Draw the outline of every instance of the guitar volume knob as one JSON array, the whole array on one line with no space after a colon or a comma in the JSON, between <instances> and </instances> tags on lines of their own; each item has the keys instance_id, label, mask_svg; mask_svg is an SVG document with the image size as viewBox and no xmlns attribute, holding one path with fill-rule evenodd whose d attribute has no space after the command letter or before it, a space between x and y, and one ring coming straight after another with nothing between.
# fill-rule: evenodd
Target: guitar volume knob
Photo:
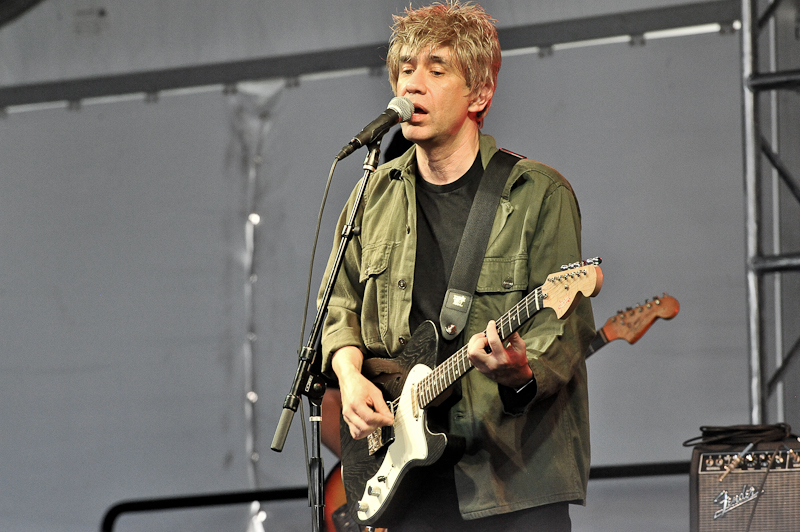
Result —
<instances>
[{"instance_id":1,"label":"guitar volume knob","mask_svg":"<svg viewBox=\"0 0 800 532\"><path fill-rule=\"evenodd\" d=\"M365 512L369 509L369 505L365 502L363 501L359 501L357 505L357 511L360 512Z\"/></svg>"},{"instance_id":2,"label":"guitar volume knob","mask_svg":"<svg viewBox=\"0 0 800 532\"><path fill-rule=\"evenodd\" d=\"M369 486L367 491L368 495L377 497L380 496L381 490L379 487Z\"/></svg>"}]
</instances>

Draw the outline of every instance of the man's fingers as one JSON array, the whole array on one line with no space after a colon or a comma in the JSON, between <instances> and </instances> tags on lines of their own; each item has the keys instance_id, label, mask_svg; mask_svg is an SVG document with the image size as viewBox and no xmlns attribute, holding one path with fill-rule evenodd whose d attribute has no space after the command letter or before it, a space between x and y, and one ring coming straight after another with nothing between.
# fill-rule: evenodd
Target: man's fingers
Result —
<instances>
[{"instance_id":1,"label":"man's fingers","mask_svg":"<svg viewBox=\"0 0 800 532\"><path fill-rule=\"evenodd\" d=\"M393 417L386 403L382 400L374 404L368 404L363 406L358 413L360 418L367 424L372 427L376 428L380 426L384 426L389 424L393 421Z\"/></svg>"},{"instance_id":2,"label":"man's fingers","mask_svg":"<svg viewBox=\"0 0 800 532\"><path fill-rule=\"evenodd\" d=\"M371 431L369 427L359 418L355 417L346 419L349 429L351 435L353 439L360 439L368 435Z\"/></svg>"},{"instance_id":3,"label":"man's fingers","mask_svg":"<svg viewBox=\"0 0 800 532\"><path fill-rule=\"evenodd\" d=\"M365 437L379 427L390 425L394 422L393 416L382 395L376 388L374 394L368 394L360 401L356 401L349 404L345 411L343 409L343 416L348 425L351 435L355 439L359 439Z\"/></svg>"},{"instance_id":4,"label":"man's fingers","mask_svg":"<svg viewBox=\"0 0 800 532\"><path fill-rule=\"evenodd\" d=\"M351 434L354 439L359 439L364 437L373 431L374 429L362 416L355 412L352 412L344 418L347 423Z\"/></svg>"},{"instance_id":5,"label":"man's fingers","mask_svg":"<svg viewBox=\"0 0 800 532\"><path fill-rule=\"evenodd\" d=\"M486 330L487 347L486 352L488 353L495 352L499 354L503 351L504 347L498 333L496 329L496 324L494 320L488 322Z\"/></svg>"},{"instance_id":6,"label":"man's fingers","mask_svg":"<svg viewBox=\"0 0 800 532\"><path fill-rule=\"evenodd\" d=\"M508 338L509 349L511 347L518 351L525 351L527 346L525 342L519 334L516 332Z\"/></svg>"},{"instance_id":7,"label":"man's fingers","mask_svg":"<svg viewBox=\"0 0 800 532\"><path fill-rule=\"evenodd\" d=\"M391 412L387 404L383 399L382 394L377 398L373 398L373 403L374 413L376 413L382 417L390 419L393 417Z\"/></svg>"}]
</instances>

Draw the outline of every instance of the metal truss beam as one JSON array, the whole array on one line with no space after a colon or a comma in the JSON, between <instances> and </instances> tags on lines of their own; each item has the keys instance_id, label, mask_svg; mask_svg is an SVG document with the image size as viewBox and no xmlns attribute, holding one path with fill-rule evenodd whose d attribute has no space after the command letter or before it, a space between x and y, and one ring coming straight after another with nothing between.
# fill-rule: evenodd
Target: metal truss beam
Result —
<instances>
[{"instance_id":1,"label":"metal truss beam","mask_svg":"<svg viewBox=\"0 0 800 532\"><path fill-rule=\"evenodd\" d=\"M382 68L385 64L386 42L349 48L217 63L49 82L0 87L0 109L15 106L61 101L76 102L86 99L138 93L156 94L162 91L194 87L217 85L230 86L243 81L286 78L290 79L309 74L364 68ZM740 0L718 0L706 2L554 22L498 29L502 49L506 51L535 47L550 47L554 45L628 35L640 36L648 32L716 23L729 26L740 17Z\"/></svg>"},{"instance_id":2,"label":"metal truss beam","mask_svg":"<svg viewBox=\"0 0 800 532\"><path fill-rule=\"evenodd\" d=\"M759 95L770 91L774 105L775 90L800 90L800 70L761 72L759 62L763 54L759 49L762 32L777 13L782 0L772 0L762 15L758 13L759 0L742 0L741 10L742 16L743 130L743 143L745 178L747 269L748 320L750 384L750 419L753 424L765 423L769 416L769 399L776 392L780 383L784 383L787 371L800 349L800 339L787 354L776 351L777 369L767 382L766 376L769 367L764 338L765 319L763 305L764 275L800 270L800 254L785 254L765 255L762 244L762 225L764 221L761 202L762 173L762 158L768 161L789 192L800 203L800 186L777 152L762 134L762 118L760 114ZM776 345L780 346L783 333L782 322L778 319L775 324ZM775 69L777 42L773 33L770 53ZM774 296L778 305L784 297L777 283ZM773 137L781 116L773 110ZM782 418L782 401L778 399L777 418ZM779 231L781 227L774 227L773 232Z\"/></svg>"},{"instance_id":3,"label":"metal truss beam","mask_svg":"<svg viewBox=\"0 0 800 532\"><path fill-rule=\"evenodd\" d=\"M787 71L759 74L755 74L748 79L747 83L749 88L754 91L766 91L786 89L800 90L800 70Z\"/></svg>"}]
</instances>

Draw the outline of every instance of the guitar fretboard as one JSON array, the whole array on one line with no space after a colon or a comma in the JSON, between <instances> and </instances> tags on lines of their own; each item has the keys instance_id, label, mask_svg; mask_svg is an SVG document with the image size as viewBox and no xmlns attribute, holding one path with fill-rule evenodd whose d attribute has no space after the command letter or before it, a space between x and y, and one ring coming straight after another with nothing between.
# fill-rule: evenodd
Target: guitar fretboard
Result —
<instances>
[{"instance_id":1,"label":"guitar fretboard","mask_svg":"<svg viewBox=\"0 0 800 532\"><path fill-rule=\"evenodd\" d=\"M417 383L417 394L419 406L424 409L461 377L473 368L467 353L468 349L465 345ZM542 287L537 287L496 321L498 331L501 341L504 341L537 312L543 308L543 295Z\"/></svg>"}]
</instances>

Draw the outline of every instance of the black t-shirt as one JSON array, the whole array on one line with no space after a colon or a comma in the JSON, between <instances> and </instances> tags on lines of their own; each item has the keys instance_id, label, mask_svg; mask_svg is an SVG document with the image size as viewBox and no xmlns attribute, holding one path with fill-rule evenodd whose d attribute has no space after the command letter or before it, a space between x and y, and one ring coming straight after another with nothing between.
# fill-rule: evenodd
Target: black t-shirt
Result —
<instances>
[{"instance_id":1,"label":"black t-shirt","mask_svg":"<svg viewBox=\"0 0 800 532\"><path fill-rule=\"evenodd\" d=\"M471 167L460 179L445 185L434 185L417 176L416 186L417 238L415 269L409 325L412 333L426 320L432 320L439 328L439 317L453 266L473 201L484 172L479 153ZM439 358L440 362L456 351L463 341L460 336L451 341L445 341Z\"/></svg>"}]
</instances>

